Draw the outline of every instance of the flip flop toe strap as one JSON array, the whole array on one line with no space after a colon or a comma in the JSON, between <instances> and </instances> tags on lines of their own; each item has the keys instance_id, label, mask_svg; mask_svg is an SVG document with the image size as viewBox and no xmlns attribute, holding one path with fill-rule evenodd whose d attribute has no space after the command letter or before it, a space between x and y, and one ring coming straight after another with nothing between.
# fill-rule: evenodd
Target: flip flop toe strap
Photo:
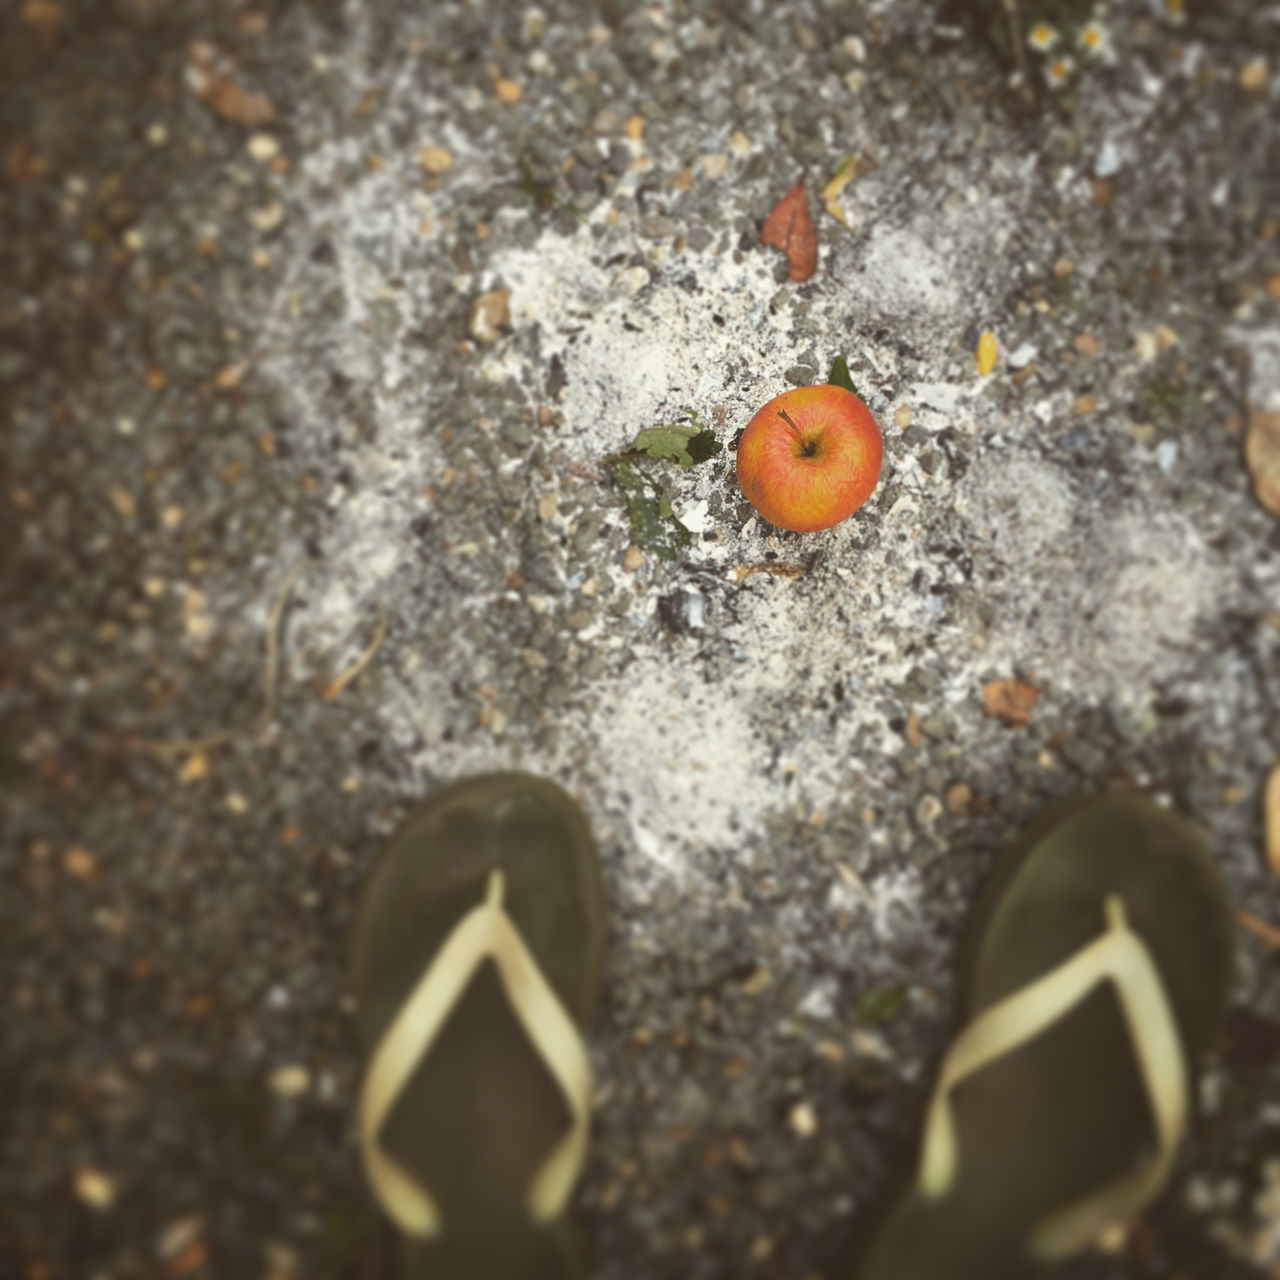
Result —
<instances>
[{"instance_id":1,"label":"flip flop toe strap","mask_svg":"<svg viewBox=\"0 0 1280 1280\"><path fill-rule=\"evenodd\" d=\"M497 870L490 873L486 900L459 921L381 1039L374 1052L362 1088L358 1116L360 1140L367 1176L384 1209L405 1233L420 1237L434 1237L442 1231L441 1215L433 1196L385 1150L378 1137L383 1124L480 966L491 957L515 1015L562 1092L571 1114L571 1126L536 1172L527 1195L527 1209L537 1222L551 1221L563 1210L586 1153L591 1070L579 1032L502 905L505 877Z\"/></svg>"},{"instance_id":2,"label":"flip flop toe strap","mask_svg":"<svg viewBox=\"0 0 1280 1280\"><path fill-rule=\"evenodd\" d=\"M1096 1239L1107 1227L1134 1214L1163 1185L1185 1125L1188 1108L1187 1071L1174 1019L1157 967L1141 938L1128 927L1121 898L1112 895L1105 902L1107 929L1100 937L1043 977L984 1011L958 1037L948 1052L927 1116L919 1178L920 1192L928 1198L941 1198L954 1183L958 1161L956 1131L950 1095L961 1082L991 1062L1017 1049L1059 1020L1104 981L1114 983L1154 1120L1157 1149L1144 1167L1051 1214L1037 1225L1030 1239L1031 1254L1046 1260L1060 1259Z\"/></svg>"}]
</instances>

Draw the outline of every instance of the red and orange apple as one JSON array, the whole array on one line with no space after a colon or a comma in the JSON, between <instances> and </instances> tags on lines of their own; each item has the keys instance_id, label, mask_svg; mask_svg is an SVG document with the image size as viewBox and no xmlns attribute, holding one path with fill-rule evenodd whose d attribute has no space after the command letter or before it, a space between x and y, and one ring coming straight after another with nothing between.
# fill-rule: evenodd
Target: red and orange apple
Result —
<instances>
[{"instance_id":1,"label":"red and orange apple","mask_svg":"<svg viewBox=\"0 0 1280 1280\"><path fill-rule=\"evenodd\" d=\"M793 389L778 395L757 412L746 427L737 451L737 479L752 506L770 523L791 531L809 532L827 529L846 519L870 497L880 478L883 453L882 435L870 411L860 398L844 387L828 384Z\"/></svg>"}]
</instances>

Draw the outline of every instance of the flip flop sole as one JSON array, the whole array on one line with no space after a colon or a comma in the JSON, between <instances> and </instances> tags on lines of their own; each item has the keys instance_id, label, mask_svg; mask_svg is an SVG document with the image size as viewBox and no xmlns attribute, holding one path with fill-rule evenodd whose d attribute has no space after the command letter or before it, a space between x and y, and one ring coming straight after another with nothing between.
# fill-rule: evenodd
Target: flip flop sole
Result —
<instances>
[{"instance_id":1,"label":"flip flop sole","mask_svg":"<svg viewBox=\"0 0 1280 1280\"><path fill-rule=\"evenodd\" d=\"M1035 1225L1048 1215L1131 1170L1152 1141L1151 1111L1114 990L1108 985L1097 989L1046 1031L961 1084L954 1098L960 1162L956 1184L942 1200L926 1200L914 1188L905 1195L881 1230L859 1275L862 1280L952 1280L981 1275L986 1280L1009 1280L1036 1272L1026 1246ZM1075 955L1103 932L1105 899L1114 895L1123 901L1130 927L1141 937L1154 960L1172 1009L1185 1056L1192 1065L1211 1044L1220 1026L1233 973L1234 927L1225 888L1204 839L1193 826L1137 794L1113 793L1078 802L1035 829L1004 861L975 915L976 928L968 950L965 1023Z\"/></svg>"},{"instance_id":2,"label":"flip flop sole","mask_svg":"<svg viewBox=\"0 0 1280 1280\"><path fill-rule=\"evenodd\" d=\"M583 814L563 790L547 780L516 772L478 776L446 786L418 807L391 838L370 875L356 921L352 952L352 980L360 1032L369 1048L375 1046L459 920L483 901L490 871L502 870L505 880L505 908L571 1018L584 1027L597 1000L604 967L606 903L598 854ZM538 1226L529 1219L524 1200L536 1169L568 1127L569 1112L557 1086L516 1019L491 961L483 963L474 975L434 1044L397 1101L383 1127L382 1140L389 1153L429 1190L439 1206L443 1227L439 1240L409 1246L406 1271L415 1277L468 1275L476 1280L547 1280L576 1274L567 1228Z\"/></svg>"}]
</instances>

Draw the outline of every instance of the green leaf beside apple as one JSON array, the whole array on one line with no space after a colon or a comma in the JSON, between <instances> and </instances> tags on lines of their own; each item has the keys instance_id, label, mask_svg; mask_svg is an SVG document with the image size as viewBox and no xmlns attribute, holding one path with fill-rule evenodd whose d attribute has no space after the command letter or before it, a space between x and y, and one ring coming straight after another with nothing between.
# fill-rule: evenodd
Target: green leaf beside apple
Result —
<instances>
[{"instance_id":1,"label":"green leaf beside apple","mask_svg":"<svg viewBox=\"0 0 1280 1280\"><path fill-rule=\"evenodd\" d=\"M650 472L649 462L673 461L685 471L717 455L724 448L712 431L700 424L696 410L689 413L687 423L663 424L641 430L627 447L605 458L604 466L623 495L637 543L661 559L674 562L681 551L692 544L692 534L675 515L669 496L661 484Z\"/></svg>"},{"instance_id":2,"label":"green leaf beside apple","mask_svg":"<svg viewBox=\"0 0 1280 1280\"><path fill-rule=\"evenodd\" d=\"M853 382L845 357L841 354L833 361L828 380L830 384L841 387L858 396L859 394Z\"/></svg>"}]
</instances>

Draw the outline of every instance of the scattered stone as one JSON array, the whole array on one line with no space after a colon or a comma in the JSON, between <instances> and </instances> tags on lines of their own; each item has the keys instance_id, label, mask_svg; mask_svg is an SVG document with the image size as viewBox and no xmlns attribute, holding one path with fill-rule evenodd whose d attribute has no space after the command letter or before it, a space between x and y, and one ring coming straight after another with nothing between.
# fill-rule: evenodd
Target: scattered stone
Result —
<instances>
[{"instance_id":1,"label":"scattered stone","mask_svg":"<svg viewBox=\"0 0 1280 1280\"><path fill-rule=\"evenodd\" d=\"M85 882L96 879L98 874L98 866L96 857L91 851L82 845L72 845L65 850L62 856L62 865L65 872L73 878Z\"/></svg>"},{"instance_id":2,"label":"scattered stone","mask_svg":"<svg viewBox=\"0 0 1280 1280\"><path fill-rule=\"evenodd\" d=\"M118 516L125 520L132 520L136 514L136 500L127 490L120 486L112 486L108 492L108 497Z\"/></svg>"},{"instance_id":3,"label":"scattered stone","mask_svg":"<svg viewBox=\"0 0 1280 1280\"><path fill-rule=\"evenodd\" d=\"M743 981L741 989L743 993L749 997L755 997L760 995L772 985L772 976L769 970L763 966L759 966Z\"/></svg>"},{"instance_id":4,"label":"scattered stone","mask_svg":"<svg viewBox=\"0 0 1280 1280\"><path fill-rule=\"evenodd\" d=\"M276 1068L272 1071L268 1082L272 1092L282 1099L295 1099L308 1092L311 1085L311 1074L306 1066L299 1064L287 1064Z\"/></svg>"},{"instance_id":5,"label":"scattered stone","mask_svg":"<svg viewBox=\"0 0 1280 1280\"><path fill-rule=\"evenodd\" d=\"M279 228L284 219L285 213L283 204L278 201L273 201L266 205L250 211L250 220L255 229L265 234L269 234Z\"/></svg>"},{"instance_id":6,"label":"scattered stone","mask_svg":"<svg viewBox=\"0 0 1280 1280\"><path fill-rule=\"evenodd\" d=\"M721 153L710 153L702 156L700 162L702 168L706 176L712 180L717 180L725 175L728 170L730 161L728 155Z\"/></svg>"},{"instance_id":7,"label":"scattered stone","mask_svg":"<svg viewBox=\"0 0 1280 1280\"><path fill-rule=\"evenodd\" d=\"M511 289L495 289L480 295L473 304L469 328L470 335L477 341L487 345L495 343L500 335L500 331L510 325L509 301L511 294Z\"/></svg>"},{"instance_id":8,"label":"scattered stone","mask_svg":"<svg viewBox=\"0 0 1280 1280\"><path fill-rule=\"evenodd\" d=\"M915 709L909 709L906 716L905 736L909 745L914 749L918 750L923 744L925 739L919 714Z\"/></svg>"},{"instance_id":9,"label":"scattered stone","mask_svg":"<svg viewBox=\"0 0 1280 1280\"><path fill-rule=\"evenodd\" d=\"M1053 274L1056 280L1061 281L1066 280L1075 270L1075 262L1069 258L1061 257L1054 262L1053 269Z\"/></svg>"},{"instance_id":10,"label":"scattered stone","mask_svg":"<svg viewBox=\"0 0 1280 1280\"><path fill-rule=\"evenodd\" d=\"M1074 398L1072 404L1073 413L1077 416L1086 416L1092 413L1098 408L1098 398L1092 394L1083 394Z\"/></svg>"},{"instance_id":11,"label":"scattered stone","mask_svg":"<svg viewBox=\"0 0 1280 1280\"><path fill-rule=\"evenodd\" d=\"M817 1132L818 1124L816 1114L810 1103L802 1102L795 1105L789 1113L789 1123L792 1130L798 1137L805 1138L811 1137Z\"/></svg>"},{"instance_id":12,"label":"scattered stone","mask_svg":"<svg viewBox=\"0 0 1280 1280\"><path fill-rule=\"evenodd\" d=\"M645 559L643 550L634 544L629 546L624 554L623 563L624 570L628 572L634 572L639 569Z\"/></svg>"},{"instance_id":13,"label":"scattered stone","mask_svg":"<svg viewBox=\"0 0 1280 1280\"><path fill-rule=\"evenodd\" d=\"M508 78L500 78L495 85L495 91L500 101L506 105L514 105L521 100L523 93L523 87L517 82Z\"/></svg>"},{"instance_id":14,"label":"scattered stone","mask_svg":"<svg viewBox=\"0 0 1280 1280\"><path fill-rule=\"evenodd\" d=\"M210 771L210 760L208 754L201 750L196 750L189 755L178 772L179 781L184 784L189 784L202 780L208 776Z\"/></svg>"},{"instance_id":15,"label":"scattered stone","mask_svg":"<svg viewBox=\"0 0 1280 1280\"><path fill-rule=\"evenodd\" d=\"M425 147L420 153L420 164L430 174L437 176L441 175L453 168L454 160L453 154L446 148L434 145Z\"/></svg>"},{"instance_id":16,"label":"scattered stone","mask_svg":"<svg viewBox=\"0 0 1280 1280\"><path fill-rule=\"evenodd\" d=\"M944 801L946 809L951 815L960 815L968 812L973 798L972 790L968 785L962 782L957 782L948 787L944 795Z\"/></svg>"},{"instance_id":17,"label":"scattered stone","mask_svg":"<svg viewBox=\"0 0 1280 1280\"><path fill-rule=\"evenodd\" d=\"M196 1214L179 1218L166 1225L156 1240L155 1253L161 1261L168 1263L184 1254L203 1239L206 1227L204 1216Z\"/></svg>"},{"instance_id":18,"label":"scattered stone","mask_svg":"<svg viewBox=\"0 0 1280 1280\"><path fill-rule=\"evenodd\" d=\"M1242 88L1251 93L1258 93L1265 88L1268 77L1268 67L1266 59L1260 55L1253 58L1242 67L1238 74L1238 82Z\"/></svg>"},{"instance_id":19,"label":"scattered stone","mask_svg":"<svg viewBox=\"0 0 1280 1280\"><path fill-rule=\"evenodd\" d=\"M264 133L256 133L250 137L246 145L246 149L251 158L259 163L268 164L278 157L280 150L279 143L272 135Z\"/></svg>"},{"instance_id":20,"label":"scattered stone","mask_svg":"<svg viewBox=\"0 0 1280 1280\"><path fill-rule=\"evenodd\" d=\"M917 804L915 816L918 823L924 826L932 825L943 813L943 804L936 796L926 793Z\"/></svg>"},{"instance_id":21,"label":"scattered stone","mask_svg":"<svg viewBox=\"0 0 1280 1280\"><path fill-rule=\"evenodd\" d=\"M901 405L895 410L893 419L896 426L905 429L911 425L913 415L913 411L911 405Z\"/></svg>"},{"instance_id":22,"label":"scattered stone","mask_svg":"<svg viewBox=\"0 0 1280 1280\"><path fill-rule=\"evenodd\" d=\"M1085 332L1076 335L1073 341L1074 350L1081 355L1092 357L1100 353L1101 345L1097 337L1090 333Z\"/></svg>"},{"instance_id":23,"label":"scattered stone","mask_svg":"<svg viewBox=\"0 0 1280 1280\"><path fill-rule=\"evenodd\" d=\"M106 1173L92 1166L82 1164L74 1171L72 1183L74 1195L81 1203L98 1212L104 1212L112 1207L118 1195L118 1188L114 1179Z\"/></svg>"},{"instance_id":24,"label":"scattered stone","mask_svg":"<svg viewBox=\"0 0 1280 1280\"><path fill-rule=\"evenodd\" d=\"M549 665L546 657L540 650L527 646L522 652L522 658L526 665L532 669L544 669Z\"/></svg>"}]
</instances>

